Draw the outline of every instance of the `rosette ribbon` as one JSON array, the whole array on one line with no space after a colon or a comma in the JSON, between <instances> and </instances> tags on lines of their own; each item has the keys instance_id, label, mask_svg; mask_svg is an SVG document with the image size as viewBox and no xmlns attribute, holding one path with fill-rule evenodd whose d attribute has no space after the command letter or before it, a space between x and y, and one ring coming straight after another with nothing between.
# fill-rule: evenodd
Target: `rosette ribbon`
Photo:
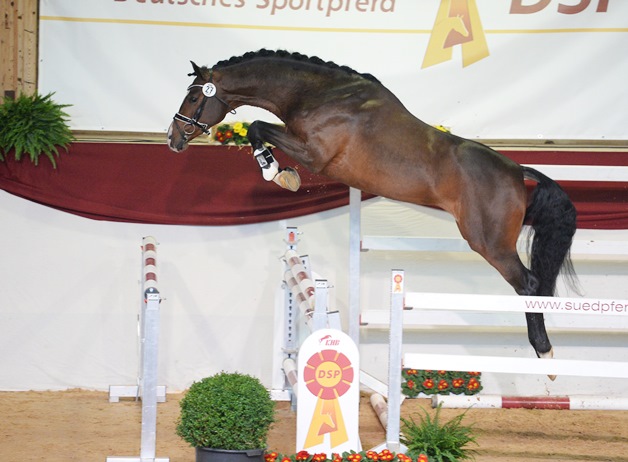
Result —
<instances>
[{"instance_id":1,"label":"rosette ribbon","mask_svg":"<svg viewBox=\"0 0 628 462\"><path fill-rule=\"evenodd\" d=\"M308 390L317 398L315 409L306 438L304 447L307 448L322 444L325 435L329 434L332 448L340 445L349 440L343 417L339 399L343 395L350 389L354 376L354 371L350 361L343 353L328 349L319 352L311 356L304 369L304 380Z\"/></svg>"}]
</instances>

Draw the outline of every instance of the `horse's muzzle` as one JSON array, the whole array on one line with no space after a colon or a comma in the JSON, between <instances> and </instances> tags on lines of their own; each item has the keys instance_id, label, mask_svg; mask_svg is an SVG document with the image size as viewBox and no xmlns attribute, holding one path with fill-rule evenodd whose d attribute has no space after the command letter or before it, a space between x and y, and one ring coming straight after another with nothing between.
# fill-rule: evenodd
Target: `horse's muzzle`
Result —
<instances>
[{"instance_id":1,"label":"horse's muzzle","mask_svg":"<svg viewBox=\"0 0 628 462\"><path fill-rule=\"evenodd\" d=\"M170 125L167 134L168 145L169 149L175 152L181 152L187 149L188 145L188 141L186 136L181 134L181 131L175 129L175 120Z\"/></svg>"}]
</instances>

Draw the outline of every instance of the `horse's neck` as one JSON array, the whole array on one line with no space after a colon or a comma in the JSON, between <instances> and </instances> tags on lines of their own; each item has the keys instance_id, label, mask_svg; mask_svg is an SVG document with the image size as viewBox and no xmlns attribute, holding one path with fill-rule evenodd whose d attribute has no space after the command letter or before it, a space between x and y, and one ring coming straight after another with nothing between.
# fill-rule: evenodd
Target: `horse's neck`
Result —
<instances>
[{"instance_id":1,"label":"horse's neck","mask_svg":"<svg viewBox=\"0 0 628 462\"><path fill-rule=\"evenodd\" d=\"M251 62L240 65L224 71L226 90L234 96L239 104L256 106L267 110L278 116L287 109L294 99L294 95L304 91L312 81L305 78L305 73L300 73L301 78L297 77L289 68L289 66L275 63Z\"/></svg>"}]
</instances>

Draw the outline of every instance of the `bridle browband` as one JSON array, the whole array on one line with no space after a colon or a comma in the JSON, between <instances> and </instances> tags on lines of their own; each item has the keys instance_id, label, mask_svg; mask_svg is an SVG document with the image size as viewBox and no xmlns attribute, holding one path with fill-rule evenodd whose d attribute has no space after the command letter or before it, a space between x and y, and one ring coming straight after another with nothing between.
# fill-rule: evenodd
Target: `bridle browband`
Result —
<instances>
[{"instance_id":1,"label":"bridle browband","mask_svg":"<svg viewBox=\"0 0 628 462\"><path fill-rule=\"evenodd\" d=\"M173 119L184 123L183 130L183 134L186 139L190 135L194 132L194 128L199 128L204 134L208 135L211 133L208 124L202 123L198 120L203 112L205 104L209 98L215 98L229 108L230 113L234 114L237 112L230 105L216 94L216 86L212 83L213 77L210 73L210 78L208 82L204 84L191 84L187 89L188 93L193 87L199 87L202 89L203 99L194 114L191 118L177 112L173 117ZM187 128L191 126L191 130Z\"/></svg>"}]
</instances>

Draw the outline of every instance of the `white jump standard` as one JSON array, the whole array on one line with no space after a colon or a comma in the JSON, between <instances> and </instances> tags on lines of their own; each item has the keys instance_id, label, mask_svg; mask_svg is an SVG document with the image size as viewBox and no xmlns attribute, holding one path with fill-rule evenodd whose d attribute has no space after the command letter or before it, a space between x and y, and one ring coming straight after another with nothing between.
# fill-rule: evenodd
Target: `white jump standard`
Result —
<instances>
[{"instance_id":1,"label":"white jump standard","mask_svg":"<svg viewBox=\"0 0 628 462\"><path fill-rule=\"evenodd\" d=\"M124 393L134 392L136 399L141 397L142 407L140 457L107 457L107 462L170 462L168 457L157 458L155 454L156 444L157 401L165 401L165 387L157 387L159 332L159 312L161 300L160 294L157 288L156 257L156 240L152 237L145 237L142 241L142 305L140 317L141 367L137 387L110 387L110 402L117 402L121 396L134 396ZM160 397L158 393L159 388L162 393Z\"/></svg>"}]
</instances>

